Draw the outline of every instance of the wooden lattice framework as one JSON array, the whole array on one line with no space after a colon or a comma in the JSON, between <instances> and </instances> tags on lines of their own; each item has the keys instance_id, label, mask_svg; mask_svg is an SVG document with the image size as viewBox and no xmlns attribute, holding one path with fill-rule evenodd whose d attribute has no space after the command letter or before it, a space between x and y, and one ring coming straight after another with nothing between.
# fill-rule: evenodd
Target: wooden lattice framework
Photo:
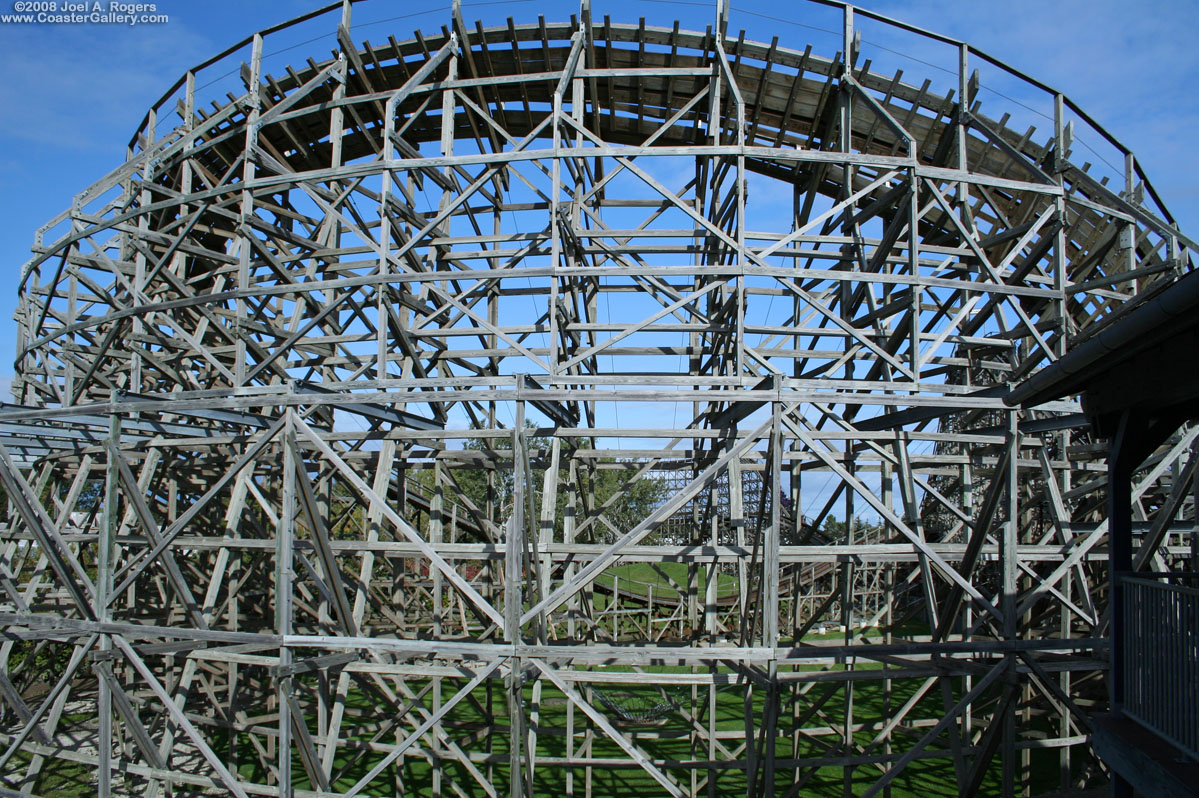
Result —
<instances>
[{"instance_id":1,"label":"wooden lattice framework","mask_svg":"<svg viewBox=\"0 0 1199 798\"><path fill-rule=\"evenodd\" d=\"M353 42L349 2L251 37L241 93L203 107L203 78L243 59L237 48L187 74L147 115L123 164L44 228L22 276L15 404L4 409L0 475L9 502L0 547L0 771L5 795L45 791L49 772L76 765L103 795L262 795L471 794L876 795L930 774L921 792L1031 792L1104 780L1087 744L1089 714L1106 703L1104 454L1073 401L1009 410L1003 393L1190 267L1191 241L1174 228L1130 153L1094 126L1126 158L1123 186L1110 186L1070 160L1071 116L1090 121L1060 93L1050 135L1016 132L978 106L974 63L1045 88L970 47L845 5L839 52L731 37L723 1L705 33L597 20L586 1L569 21L468 27L456 5L446 28L379 45ZM1194 430L1175 438L1134 477L1143 568L1163 570L1189 550ZM855 19L893 26L958 48L957 84L918 86L859 62ZM336 57L267 74L263 49L280 30L317 19L338 31ZM751 179L782 187L793 204L789 227L763 230L746 193ZM625 494L649 480L669 487L641 517L621 513ZM614 492L597 493L601 471L619 474Z\"/></svg>"}]
</instances>

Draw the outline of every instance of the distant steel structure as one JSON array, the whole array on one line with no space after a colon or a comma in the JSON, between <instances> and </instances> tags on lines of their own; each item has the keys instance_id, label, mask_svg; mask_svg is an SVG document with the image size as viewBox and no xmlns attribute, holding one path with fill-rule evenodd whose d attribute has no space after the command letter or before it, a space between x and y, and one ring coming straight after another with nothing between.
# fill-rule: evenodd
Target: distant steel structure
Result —
<instances>
[{"instance_id":1,"label":"distant steel structure","mask_svg":"<svg viewBox=\"0 0 1199 798\"><path fill-rule=\"evenodd\" d=\"M1090 714L1106 705L1104 446L1092 440L1076 401L1010 410L1005 392L1188 270L1195 244L1176 229L1131 155L1066 98L967 45L846 5L835 51L730 36L724 0L703 32L599 21L586 1L569 20L467 26L456 1L446 27L382 44L354 43L349 1L265 31L188 73L147 113L124 162L39 233L19 294L16 405L3 407L0 472L9 505L0 543L0 765L5 795L55 791L64 779L94 780L100 795L424 795L887 795L894 786L927 794L1036 793L1105 779L1087 744ZM1183 432L1134 476L1142 567L1163 570L1191 550L1195 431ZM855 31L867 25L955 49L957 77L873 73ZM1051 100L1050 134L1014 131L999 108L980 109L978 67ZM263 61L277 37L314 24L336 32L337 53L270 72ZM1094 177L1069 154L1076 134L1124 156L1115 180ZM240 63L244 92L206 98L201 89ZM791 206L777 226L748 188Z\"/></svg>"}]
</instances>

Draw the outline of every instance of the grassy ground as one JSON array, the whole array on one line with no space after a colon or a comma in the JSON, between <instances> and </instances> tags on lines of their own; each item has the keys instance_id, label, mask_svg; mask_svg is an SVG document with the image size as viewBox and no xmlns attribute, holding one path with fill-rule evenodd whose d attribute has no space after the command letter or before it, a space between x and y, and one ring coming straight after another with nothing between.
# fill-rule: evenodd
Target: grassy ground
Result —
<instances>
[{"instance_id":1,"label":"grassy ground","mask_svg":"<svg viewBox=\"0 0 1199 798\"><path fill-rule=\"evenodd\" d=\"M855 682L850 696L842 685L818 684L798 704L801 713L818 704L832 726L841 718L847 700L852 699L856 719L873 725L855 734L857 744L868 746L877 732L879 718L886 717L913 694L920 680L894 680L889 696L880 680ZM444 794L454 794L447 781L452 778L468 794L485 795L464 767L453 761L438 761L427 751L412 750L398 765L391 765L363 795L434 795L434 766L442 769ZM615 761L590 771L593 796L657 796L666 792L615 743L596 730L591 756ZM616 723L619 729L652 759L681 761L708 760L707 750L693 750L687 735L689 726L679 711L667 711L661 726ZM863 765L847 771L839 767L777 771L776 793L783 796L796 778L805 780L800 796L840 796L861 794L883 773L879 766ZM744 739L748 719L754 728L765 709L765 694L758 689L747 702L743 686L733 685L718 687L715 696L716 729L722 734L721 743L735 753ZM945 756L914 761L892 783L891 798L929 798L958 795L951 757ZM539 757L566 757L567 698L547 682L541 691L536 722ZM492 754L494 761L477 765L501 795L509 793L508 744L503 685L490 685L495 724L490 740L467 748ZM35 792L62 798L94 794L92 769L66 760L48 760ZM775 756L806 758L828 755L839 740L835 734L792 737L788 731L792 705L785 697ZM445 717L444 726L452 738L461 740L480 728L489 728L482 704L488 700L488 688L480 686L472 696L478 703L463 701ZM368 740L387 718L367 694L356 692L350 696L345 732L360 740ZM704 783L707 771L697 773L696 794L731 798L747 794L745 774L727 766L718 772L711 793ZM342 771L333 786L346 791L384 757L382 753L367 753L351 763L349 753L339 756L334 772ZM544 764L533 774L535 795L568 795L568 770ZM709 708L707 688L666 688L669 696L706 726ZM1053 787L1056 780L1056 751L1033 751L1033 794ZM913 709L913 718L938 718L943 710L941 693L934 688ZM606 695L619 701L638 695L648 703L661 702L661 694L653 687L609 688ZM907 750L925 731L902 724L894 732L894 751ZM981 789L982 795L999 795L1000 764L997 757ZM682 768L666 768L688 794L693 790L691 775ZM296 788L311 787L298 754L292 766ZM588 775L583 767L571 770L574 793L581 795ZM257 765L243 765L241 776L262 783L265 775ZM524 687L527 723L533 724L534 693L532 686ZM574 719L577 731L587 728L587 719L576 709ZM929 752L946 751L947 737L929 745ZM239 742L247 759L254 758L250 744L244 736ZM443 681L444 699L456 693L455 683ZM396 742L395 732L381 737L380 742ZM419 691L423 684L410 681L409 688ZM649 668L650 673L684 669ZM808 725L820 723L819 714ZM955 698L962 685L954 685Z\"/></svg>"},{"instance_id":2,"label":"grassy ground","mask_svg":"<svg viewBox=\"0 0 1199 798\"><path fill-rule=\"evenodd\" d=\"M568 795L568 771L576 794L581 794L588 777L595 796L657 796L666 792L615 743L597 730L590 753L597 759L613 760L590 771L541 764L533 775L535 795ZM888 695L881 680L856 682L849 696L843 686L828 683L816 686L799 704L801 714L817 704L833 726L842 715L846 701L852 699L856 719L869 725L854 735L857 744L868 747L879 729L879 722L912 696L921 680L895 680ZM493 761L477 765L501 795L509 793L508 745L511 738L506 723L503 686L491 685L491 698L496 716L493 727L480 707L465 700L447 715L443 724L453 739L462 739L480 728L490 728L491 739L470 749L490 753ZM434 766L441 770L445 795L453 794L447 779L455 780L467 794L484 795L462 764L447 760L438 761L428 750L414 752L383 772L364 795L434 795ZM661 726L621 723L592 696L592 703L606 713L622 732L652 759L683 762L709 759L707 750L693 750L688 735L689 725L679 711L667 711ZM782 769L776 772L776 794L785 795L797 778L805 781L800 796L838 796L862 794L884 773L880 766L864 765L847 771L839 767ZM944 735L926 749L935 756L914 761L891 783L892 798L929 798L959 794ZM567 757L567 698L547 683L535 707L533 687L524 687L526 721L536 727L538 757ZM765 709L765 694L758 689L747 702L743 686L720 686L715 695L716 727L722 743L737 756L717 755L716 760L740 759L737 748L744 740L748 721L754 729ZM834 733L794 737L788 732L792 705L785 698L776 758L813 758L833 754L840 738ZM710 793L704 782L707 770L697 773L696 794L730 798L747 794L745 773L728 765L719 770ZM340 756L335 771L341 771L333 787L346 791L384 757L372 752L350 764L350 754ZM666 688L668 695L707 727L708 697L706 688ZM1052 787L1056 778L1056 751L1033 752L1033 794ZM350 709L362 712L355 720L364 739L386 717L378 716L369 701L353 695ZM920 700L910 717L937 720L944 709L939 690L932 690ZM606 695L618 701L639 695L648 705L662 700L654 687L609 687ZM925 729L901 724L893 735L894 750L903 752L923 736ZM1001 771L997 758L982 785L981 795L999 795ZM693 790L692 775L681 767L666 768L688 794ZM307 786L307 778L297 755L292 764L297 787ZM577 730L587 729L587 719L578 710L573 714ZM257 780L264 774L247 766L242 775ZM443 696L448 698L457 688L449 681L443 682ZM474 696L481 704L487 700L487 688L479 687ZM396 742L394 731L380 741ZM962 685L954 685L954 700L960 695ZM654 668L646 671L676 671L684 669ZM884 753L880 744L871 753Z\"/></svg>"},{"instance_id":3,"label":"grassy ground","mask_svg":"<svg viewBox=\"0 0 1199 798\"><path fill-rule=\"evenodd\" d=\"M707 687L602 687L610 702L648 706L674 701L675 708L663 707L657 724L622 722L612 708L593 694L587 699L654 761L702 764L696 774L679 765L663 767L686 793L724 798L747 795L746 773L730 764L747 758L741 747L760 725L768 702L764 690L735 684L718 686L710 703ZM839 726L850 702L857 722L866 726L854 734L854 742L876 756L885 753L881 744L870 747L883 722L915 694L922 679L893 680L889 688L880 680L859 680L850 687L832 681L813 684L798 698L788 691L781 697L779 735L774 742L776 759L811 759L841 756ZM532 776L535 795L582 795L589 779L593 796L645 798L665 794L664 788L597 727L590 743L591 758L608 761L589 770L541 764ZM475 765L502 796L510 792L509 741L504 684L497 682L480 686L443 718L443 729L469 751L489 758ZM465 766L418 747L384 770L364 795L433 795L439 771L444 795L454 795L450 779L469 795L485 795ZM539 759L579 755L580 737L573 739L574 751L567 751L568 698L551 684L543 682L537 703L532 685L523 688L526 723L537 732L536 749ZM803 781L799 796L861 795L883 774L885 766L867 764L850 768L780 768L775 775L776 794L785 795L796 781ZM891 784L891 798L947 798L959 794L946 734L924 749L933 756L913 760ZM350 693L342 735L351 739L394 744L404 736L390 729L391 714L380 709L387 701L360 688ZM646 594L650 585L665 602L677 598L675 584L687 584L687 565L634 563L615 567L598 577L601 584L619 581L621 589ZM94 770L67 760L48 760L34 792L64 798L94 794ZM335 764L334 790L346 791L382 760L384 754L364 749L340 753ZM258 784L267 781L247 734L233 741L226 734L209 731L219 756L226 760L235 744L243 762L239 775ZM1057 751L1033 750L1031 774L1033 794L1056 786ZM922 697L908 717L933 722L943 716L945 698L936 687ZM713 758L703 743L692 746L690 714L702 729L709 725L708 713L713 711L720 745ZM892 730L892 750L902 753L916 744L928 728L904 722ZM1001 764L996 757L979 794L1000 794ZM315 700L315 678L308 676L296 678L300 701L311 706ZM292 759L294 785L302 790L312 788L299 754ZM722 595L736 590L736 577L720 573L717 588ZM801 727L830 727L820 733L792 733L794 715L804 717ZM454 695L464 681L446 679L441 686L443 701ZM577 709L572 713L576 734L589 728L587 717ZM966 688L959 679L952 683L950 701L956 701ZM427 684L409 680L408 689L420 695ZM709 759L717 763L713 784L707 785ZM683 672L687 669L658 667L645 672ZM809 636L812 640L841 637L836 632ZM809 666L805 670L838 670L845 666ZM596 608L602 610L607 600L597 593ZM315 735L321 731L312 717L309 731ZM423 695L424 706L432 706L431 695ZM700 569L700 592L704 590L704 570ZM856 669L881 668L873 662ZM274 727L274 720L263 719L264 727Z\"/></svg>"},{"instance_id":4,"label":"grassy ground","mask_svg":"<svg viewBox=\"0 0 1199 798\"><path fill-rule=\"evenodd\" d=\"M595 767L589 775L594 796L648 796L665 794L663 788L613 742L600 736L593 743L592 756L622 761L625 765ZM801 796L843 796L848 779L850 794L861 795L883 772L877 766L862 766L846 771L838 767L777 771L776 794L785 794L796 778L806 779ZM707 760L707 750L693 750L687 736L687 722L675 711L662 726L619 725L620 729L654 760ZM914 761L892 784L891 795L895 798L926 798L958 795L951 757L945 756ZM765 706L761 691L747 703L743 687L731 686L717 690L715 705L717 731L725 733L722 744L735 751L745 737L747 710L755 726ZM555 689L545 688L539 709L537 750L540 757L566 756L566 700ZM885 716L884 701L893 709L903 704L916 690L917 680L896 681L888 698L881 682L861 682L854 685L852 699L857 719L867 721ZM411 795L433 794L432 766L425 760L412 756L392 774L389 782L366 792L373 795L392 795L398 778ZM835 734L796 740L786 733L786 717L776 743L777 758L825 756L837 741ZM748 793L744 772L727 766L717 774L712 794L703 783L707 771L698 772L698 794L734 797ZM568 789L566 768L542 765L534 774L535 795L566 795ZM493 751L501 759L487 773L501 795L508 791L509 771L504 761L509 737L506 727L496 730ZM464 729L478 724L481 719L465 702L447 718L446 726ZM939 692L931 691L917 706L912 717L937 718L943 709ZM693 703L688 687L679 699L683 709L695 712L706 727L707 691L698 690L698 701ZM923 735L923 730L900 727L895 733L895 750L903 751ZM847 697L843 689L826 687L833 695L822 706L833 717L840 717ZM381 755L358 762L336 785L348 789ZM471 777L457 763L443 763L444 771L470 792ZM981 795L999 795L1000 766L997 760L982 787ZM1034 776L1043 789L1052 785L1052 762L1046 756ZM659 694L650 688L612 688L612 693L641 693L643 698L655 701ZM692 790L691 775L681 768L668 769L688 793ZM587 775L584 768L573 769L574 791L581 793ZM856 732L855 739L861 745L869 745L878 728ZM947 737L927 749L945 754ZM581 729L587 723L581 712L575 712L575 721ZM532 707L532 688L525 687L526 705ZM496 705L504 699L497 685ZM880 745L872 753L883 753Z\"/></svg>"},{"instance_id":5,"label":"grassy ground","mask_svg":"<svg viewBox=\"0 0 1199 798\"><path fill-rule=\"evenodd\" d=\"M619 579L620 589L647 595L650 584L654 589L654 595L665 600L674 600L678 595L678 591L669 581L684 587L688 584L688 565L684 563L666 562L662 563L630 563L608 568L595 579L599 584L611 586ZM733 575L719 572L717 582L718 595L734 594L737 589L737 578ZM698 592L702 596L707 587L707 568L700 567L698 579Z\"/></svg>"}]
</instances>

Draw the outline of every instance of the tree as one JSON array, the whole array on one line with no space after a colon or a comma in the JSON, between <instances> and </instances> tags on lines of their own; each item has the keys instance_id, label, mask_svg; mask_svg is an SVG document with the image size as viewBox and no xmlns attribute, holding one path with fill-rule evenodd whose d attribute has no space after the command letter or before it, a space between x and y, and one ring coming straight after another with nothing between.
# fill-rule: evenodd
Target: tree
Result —
<instances>
[{"instance_id":1,"label":"tree","mask_svg":"<svg viewBox=\"0 0 1199 798\"><path fill-rule=\"evenodd\" d=\"M596 513L607 504L602 516L613 526L624 532L652 513L666 497L668 484L651 472L631 481L641 464L634 461L608 457L598 458L577 456L578 452L595 448L591 438L562 439L557 476L558 489L555 498L554 533L560 540L569 503L569 488L572 478L571 460L576 463L573 472L579 499L575 525L581 524L589 512ZM494 508L492 522L503 524L512 515L515 480L522 467L508 456L471 459L462 466L452 468L453 483L447 485L445 495L447 502L455 502L455 485L465 499L482 511L487 507L489 497ZM550 466L553 438L530 436L526 438L529 455L529 475L525 489L530 498L532 516L526 519L528 526L535 527L541 511L547 470ZM463 449L470 452L504 452L512 450L512 437L508 435L496 438L468 438ZM607 523L593 523L585 539L609 540L615 535ZM427 488L433 488L435 477L431 471L423 470L414 477Z\"/></svg>"}]
</instances>

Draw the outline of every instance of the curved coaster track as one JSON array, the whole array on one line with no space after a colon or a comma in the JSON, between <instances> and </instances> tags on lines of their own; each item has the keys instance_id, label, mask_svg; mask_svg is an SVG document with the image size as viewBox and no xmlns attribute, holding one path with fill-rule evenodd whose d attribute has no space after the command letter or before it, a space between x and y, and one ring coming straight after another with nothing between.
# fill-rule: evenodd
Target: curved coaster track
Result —
<instances>
[{"instance_id":1,"label":"curved coaster track","mask_svg":"<svg viewBox=\"0 0 1199 798\"><path fill-rule=\"evenodd\" d=\"M68 780L103 795L695 795L859 795L1044 793L1107 782L1087 740L1092 715L1107 706L1105 454L1073 399L1013 410L1006 393L1187 273L1195 244L1174 226L1133 156L1067 98L968 45L836 2L836 42L752 41L730 30L723 0L709 20L663 28L602 17L586 2L548 18L470 25L458 4L422 32L360 40L349 1L261 32L185 74L143 118L126 160L42 229L22 273L15 401L1 410L0 475L8 502L0 534L0 771L4 795L42 795ZM1140 565L1162 571L1191 554L1195 430L1182 430L1133 475ZM957 72L918 78L873 67L862 31L898 32L951 51ZM1016 129L1019 107L986 92L1000 78L1049 105L1048 129ZM1110 176L1074 158L1075 138L1113 149L1124 170ZM316 29L323 38L298 50L289 42Z\"/></svg>"}]
</instances>

